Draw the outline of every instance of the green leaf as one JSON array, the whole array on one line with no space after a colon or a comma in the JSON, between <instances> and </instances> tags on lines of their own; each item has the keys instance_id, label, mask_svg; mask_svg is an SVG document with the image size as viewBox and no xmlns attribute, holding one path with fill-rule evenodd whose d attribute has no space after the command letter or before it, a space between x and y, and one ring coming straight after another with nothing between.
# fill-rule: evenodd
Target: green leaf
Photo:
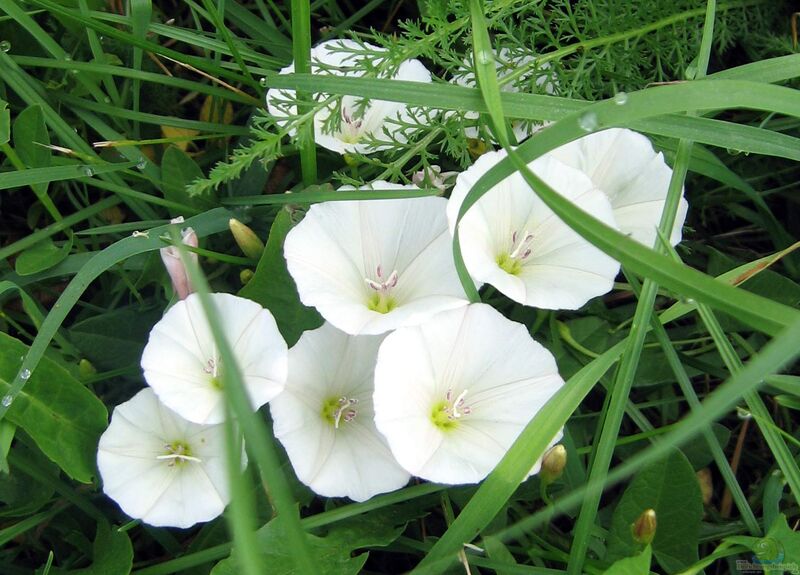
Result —
<instances>
[{"instance_id":1,"label":"green leaf","mask_svg":"<svg viewBox=\"0 0 800 575\"><path fill-rule=\"evenodd\" d=\"M31 275L48 269L56 265L65 259L69 254L72 248L73 242L71 235L68 240L63 243L61 247L56 246L52 239L48 237L20 253L15 263L15 270L18 275L22 276Z\"/></svg>"},{"instance_id":2,"label":"green leaf","mask_svg":"<svg viewBox=\"0 0 800 575\"><path fill-rule=\"evenodd\" d=\"M126 532L122 532L105 522L99 522L97 526L96 535L93 546L93 563L89 568L68 571L69 575L127 575L131 572L133 561L133 550L131 542Z\"/></svg>"},{"instance_id":3,"label":"green leaf","mask_svg":"<svg viewBox=\"0 0 800 575\"><path fill-rule=\"evenodd\" d=\"M636 553L640 547L632 538L631 526L644 510L652 509L656 511L657 527L652 546L657 562L669 573L677 572L698 561L698 534L703 512L702 498L698 481L690 463L680 451L673 450L668 456L645 467L636 476L626 490L614 511L609 538L609 559L616 559Z\"/></svg>"},{"instance_id":4,"label":"green leaf","mask_svg":"<svg viewBox=\"0 0 800 575\"><path fill-rule=\"evenodd\" d=\"M162 184L162 189L165 199L187 206L205 209L212 207L213 199L202 196L192 196L186 192L186 187L194 181L203 177L203 172L190 156L175 146L170 146L164 153L161 166ZM172 216L183 215L172 210L170 212Z\"/></svg>"},{"instance_id":5,"label":"green leaf","mask_svg":"<svg viewBox=\"0 0 800 575\"><path fill-rule=\"evenodd\" d=\"M50 166L51 153L43 144L50 144L49 134L45 123L43 109L38 105L32 105L23 110L16 118L13 125L14 147L21 160L30 168L38 168Z\"/></svg>"},{"instance_id":6,"label":"green leaf","mask_svg":"<svg viewBox=\"0 0 800 575\"><path fill-rule=\"evenodd\" d=\"M367 547L384 547L393 542L400 534L404 528L406 519L400 519L398 526L397 518L392 517L393 512L391 508L378 512L338 522L328 530L324 537L308 534L306 538L311 549L322 568L318 575L354 575L360 572L368 557L368 553L351 556L355 550ZM276 517L258 531L258 540L265 555L268 568L263 575L293 575L296 571L296 562L285 543L286 538L285 527L280 517ZM239 575L235 555L218 563L212 571L210 575Z\"/></svg>"},{"instance_id":7,"label":"green leaf","mask_svg":"<svg viewBox=\"0 0 800 575\"><path fill-rule=\"evenodd\" d=\"M764 567L766 573L771 566L778 573L783 573L784 569L777 567L778 563L784 565L787 569L800 567L800 533L794 531L789 527L785 514L780 514L776 518L764 538L739 536L728 537L723 540L728 543L743 545L751 549L754 554L753 562L759 561Z\"/></svg>"},{"instance_id":8,"label":"green leaf","mask_svg":"<svg viewBox=\"0 0 800 575\"><path fill-rule=\"evenodd\" d=\"M713 459L711 449L706 441L696 441L688 443L681 447L681 450L696 471L710 464ZM730 440L731 435L731 431L723 425L715 422L710 428L720 446L724 449Z\"/></svg>"},{"instance_id":9,"label":"green leaf","mask_svg":"<svg viewBox=\"0 0 800 575\"><path fill-rule=\"evenodd\" d=\"M283 251L285 237L293 226L289 210L281 210L272 225L266 247L253 276L247 284L240 290L239 295L257 302L270 311L274 316L280 331L290 347L298 340L303 331L319 327L323 322L321 316L312 308L304 306L299 298L294 281L287 269Z\"/></svg>"},{"instance_id":10,"label":"green leaf","mask_svg":"<svg viewBox=\"0 0 800 575\"><path fill-rule=\"evenodd\" d=\"M8 474L0 472L0 500L4 505L0 506L0 517L23 517L36 513L51 500L54 490L52 486L32 479L20 469L13 462L9 462L10 470ZM38 450L28 448L24 443L18 441L14 446L14 455L18 456L23 452L26 458L35 459L37 465L52 477L57 477L60 472L59 468L46 459ZM2 424L13 426L6 421Z\"/></svg>"},{"instance_id":11,"label":"green leaf","mask_svg":"<svg viewBox=\"0 0 800 575\"><path fill-rule=\"evenodd\" d=\"M506 565L510 567L516 567L518 565L513 555L499 538L488 536L482 538L481 543L488 557L496 563L495 571L497 575L511 575L514 571L502 569L501 565Z\"/></svg>"},{"instance_id":12,"label":"green leaf","mask_svg":"<svg viewBox=\"0 0 800 575\"><path fill-rule=\"evenodd\" d=\"M72 341L89 360L102 370L109 370L138 364L150 330L163 314L158 310L144 310L137 308L123 308L90 318L73 324L69 330Z\"/></svg>"},{"instance_id":13,"label":"green leaf","mask_svg":"<svg viewBox=\"0 0 800 575\"><path fill-rule=\"evenodd\" d=\"M652 553L651 546L647 545L641 553L631 557L626 557L617 561L608 569L604 572L604 575L649 575L650 571L651 559Z\"/></svg>"},{"instance_id":14,"label":"green leaf","mask_svg":"<svg viewBox=\"0 0 800 575\"><path fill-rule=\"evenodd\" d=\"M44 356L23 388L9 407L6 417L27 432L45 454L75 480L90 484L95 473L95 456L99 437L107 425L107 411L102 402L79 382L65 369ZM0 395L6 395L11 389L9 382L15 378L22 357L28 353L28 347L13 337L0 332Z\"/></svg>"},{"instance_id":15,"label":"green leaf","mask_svg":"<svg viewBox=\"0 0 800 575\"><path fill-rule=\"evenodd\" d=\"M0 98L0 145L7 144L10 139L10 110L8 109L8 105L6 101Z\"/></svg>"}]
</instances>

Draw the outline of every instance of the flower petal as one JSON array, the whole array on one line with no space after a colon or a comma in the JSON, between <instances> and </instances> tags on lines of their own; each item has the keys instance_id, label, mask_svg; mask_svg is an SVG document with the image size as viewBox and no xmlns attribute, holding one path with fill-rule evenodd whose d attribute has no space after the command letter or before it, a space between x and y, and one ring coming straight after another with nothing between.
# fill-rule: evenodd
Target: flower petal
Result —
<instances>
[{"instance_id":1,"label":"flower petal","mask_svg":"<svg viewBox=\"0 0 800 575\"><path fill-rule=\"evenodd\" d=\"M300 297L304 304L316 307L326 320L349 334L376 334L386 332L400 325L419 323L436 312L461 306L467 303L453 263L446 231L445 204L444 199L428 197L378 201L328 202L312 206L303 221L288 233L284 249L288 268L297 285ZM396 282L386 288L385 293L391 304L382 312L370 303L383 292L372 286L388 281L392 272L397 272Z\"/></svg>"},{"instance_id":2,"label":"flower petal","mask_svg":"<svg viewBox=\"0 0 800 575\"><path fill-rule=\"evenodd\" d=\"M190 421L207 424L224 421L224 397L219 381L222 365L207 321L198 296L193 294L172 307L152 330L141 361L145 378L165 405ZM270 312L253 301L228 294L211 294L225 334L232 347L244 377L245 386L254 410L264 404L281 391L286 377L287 365L287 347Z\"/></svg>"},{"instance_id":3,"label":"flower petal","mask_svg":"<svg viewBox=\"0 0 800 575\"><path fill-rule=\"evenodd\" d=\"M379 431L385 436L396 459L410 473L431 481L451 484L474 483L484 478L499 461L528 422L563 384L552 355L530 337L525 327L504 318L499 312L484 304L472 304L464 308L440 313L419 326L401 328L386 337L379 351L375 374L375 422Z\"/></svg>"},{"instance_id":4,"label":"flower petal","mask_svg":"<svg viewBox=\"0 0 800 575\"><path fill-rule=\"evenodd\" d=\"M515 172L488 191L465 215L460 223L459 234L465 265L475 281L490 283L507 296L520 303L547 309L578 309L590 299L608 292L619 269L618 263L585 240L555 215L527 184L519 172ZM611 207L605 195L581 172L564 165L551 157L543 157L529 163L531 170L563 196L585 211L615 228ZM506 153L501 151L483 154L472 167L458 176L447 207L449 226L452 234L459 210L469 191L485 173L504 158Z\"/></svg>"},{"instance_id":5,"label":"flower petal","mask_svg":"<svg viewBox=\"0 0 800 575\"><path fill-rule=\"evenodd\" d=\"M672 173L662 154L655 152L649 140L641 134L627 129L614 128L590 134L556 149L549 154L570 166L586 173L595 185L609 197L619 229L649 247L655 246L657 238L656 229L660 220ZM673 246L680 242L682 228L688 209L687 201L681 196L679 209L670 237Z\"/></svg>"},{"instance_id":6,"label":"flower petal","mask_svg":"<svg viewBox=\"0 0 800 575\"><path fill-rule=\"evenodd\" d=\"M224 454L224 429L220 426L200 426L184 420L160 403L152 389L147 388L115 409L109 426L100 439L97 460L105 493L117 502L125 513L146 523L157 526L189 527L198 522L208 521L220 515L229 499ZM194 459L182 460L158 458L170 453L169 445L181 444Z\"/></svg>"},{"instance_id":7,"label":"flower petal","mask_svg":"<svg viewBox=\"0 0 800 575\"><path fill-rule=\"evenodd\" d=\"M318 329L305 332L299 341L290 351L290 375L284 392L271 402L270 408L274 423L274 432L286 450L298 478L318 494L331 497L345 496L357 501L363 501L377 494L400 488L407 483L409 476L395 461L384 440L375 427L372 408L373 372L377 350L382 338L378 336L349 336L327 323ZM341 398L358 401L348 406L357 414L350 420L339 418L338 427L327 418L326 405Z\"/></svg>"}]
</instances>

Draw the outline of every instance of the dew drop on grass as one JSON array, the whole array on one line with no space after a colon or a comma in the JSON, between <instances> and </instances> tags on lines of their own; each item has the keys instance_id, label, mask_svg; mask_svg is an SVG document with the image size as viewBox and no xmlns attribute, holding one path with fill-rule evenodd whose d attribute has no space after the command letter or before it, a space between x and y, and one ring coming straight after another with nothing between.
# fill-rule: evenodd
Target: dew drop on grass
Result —
<instances>
[{"instance_id":1,"label":"dew drop on grass","mask_svg":"<svg viewBox=\"0 0 800 575\"><path fill-rule=\"evenodd\" d=\"M92 168L88 166L85 166L82 170L82 171L85 176L90 177L94 175L94 172Z\"/></svg>"},{"instance_id":2,"label":"dew drop on grass","mask_svg":"<svg viewBox=\"0 0 800 575\"><path fill-rule=\"evenodd\" d=\"M578 120L578 124L581 129L586 132L591 132L597 129L599 122L596 113L592 112L586 112L580 116Z\"/></svg>"},{"instance_id":3,"label":"dew drop on grass","mask_svg":"<svg viewBox=\"0 0 800 575\"><path fill-rule=\"evenodd\" d=\"M0 41L0 51L4 52L5 53L9 52L11 48L11 44L9 41L3 40L5 41Z\"/></svg>"},{"instance_id":4,"label":"dew drop on grass","mask_svg":"<svg viewBox=\"0 0 800 575\"><path fill-rule=\"evenodd\" d=\"M136 166L139 170L144 170L147 166L147 160L145 159L140 159Z\"/></svg>"},{"instance_id":5,"label":"dew drop on grass","mask_svg":"<svg viewBox=\"0 0 800 575\"><path fill-rule=\"evenodd\" d=\"M627 93L623 92L618 92L618 93L614 95L613 100L617 105L622 105L626 104L628 100L628 97Z\"/></svg>"},{"instance_id":6,"label":"dew drop on grass","mask_svg":"<svg viewBox=\"0 0 800 575\"><path fill-rule=\"evenodd\" d=\"M4 396L3 395L1 402L3 407L8 407L12 404L13 400L13 397L9 394L8 394Z\"/></svg>"},{"instance_id":7,"label":"dew drop on grass","mask_svg":"<svg viewBox=\"0 0 800 575\"><path fill-rule=\"evenodd\" d=\"M30 370L26 368L20 374L20 378L23 380L28 380L31 376L31 372Z\"/></svg>"},{"instance_id":8,"label":"dew drop on grass","mask_svg":"<svg viewBox=\"0 0 800 575\"><path fill-rule=\"evenodd\" d=\"M267 87L267 79L266 77L262 77L259 82L260 86L263 87Z\"/></svg>"}]
</instances>

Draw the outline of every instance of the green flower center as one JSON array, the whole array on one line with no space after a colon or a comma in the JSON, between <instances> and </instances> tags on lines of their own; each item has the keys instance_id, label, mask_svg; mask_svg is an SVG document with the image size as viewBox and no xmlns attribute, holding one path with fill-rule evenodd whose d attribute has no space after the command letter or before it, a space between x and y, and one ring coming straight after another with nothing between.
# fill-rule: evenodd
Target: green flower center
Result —
<instances>
[{"instance_id":1,"label":"green flower center","mask_svg":"<svg viewBox=\"0 0 800 575\"><path fill-rule=\"evenodd\" d=\"M211 376L210 383L213 388L220 390L223 388L221 373L221 366L219 360L211 358L207 360L206 366L203 371Z\"/></svg>"},{"instance_id":2,"label":"green flower center","mask_svg":"<svg viewBox=\"0 0 800 575\"><path fill-rule=\"evenodd\" d=\"M193 456L192 451L188 443L180 440L177 440L164 445L165 453L161 455L156 456L156 459L168 461L169 467L181 466L189 462L202 462L199 458Z\"/></svg>"},{"instance_id":3,"label":"green flower center","mask_svg":"<svg viewBox=\"0 0 800 575\"><path fill-rule=\"evenodd\" d=\"M359 400L355 398L348 398L343 396L338 398L333 397L326 400L323 404L321 411L322 418L331 425L338 429L341 422L351 422L357 415L357 411L355 408Z\"/></svg>"},{"instance_id":4,"label":"green flower center","mask_svg":"<svg viewBox=\"0 0 800 575\"><path fill-rule=\"evenodd\" d=\"M468 390L464 390L454 399L452 389L449 389L445 395L445 399L437 402L431 407L430 419L433 424L438 428L444 431L450 431L458 427L462 418L471 414L471 408L465 404L465 398Z\"/></svg>"},{"instance_id":5,"label":"green flower center","mask_svg":"<svg viewBox=\"0 0 800 575\"><path fill-rule=\"evenodd\" d=\"M521 234L514 230L511 240L511 246L508 252L502 252L496 258L496 262L500 268L512 275L518 275L522 269L524 260L528 258L532 252L532 244L535 236L527 231L525 231Z\"/></svg>"},{"instance_id":6,"label":"green flower center","mask_svg":"<svg viewBox=\"0 0 800 575\"><path fill-rule=\"evenodd\" d=\"M393 289L397 286L399 277L397 270L392 271L387 278L383 274L382 266L378 265L376 268L375 280L368 277L364 279L370 289L374 292L368 297L367 304L368 309L383 314L388 313L397 307L397 301L392 295Z\"/></svg>"}]
</instances>

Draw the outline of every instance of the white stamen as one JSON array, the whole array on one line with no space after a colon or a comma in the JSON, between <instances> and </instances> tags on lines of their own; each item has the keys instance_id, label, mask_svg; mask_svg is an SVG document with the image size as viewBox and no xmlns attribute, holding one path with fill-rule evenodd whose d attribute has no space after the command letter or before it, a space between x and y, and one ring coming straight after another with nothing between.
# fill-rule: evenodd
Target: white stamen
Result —
<instances>
[{"instance_id":1,"label":"white stamen","mask_svg":"<svg viewBox=\"0 0 800 575\"><path fill-rule=\"evenodd\" d=\"M364 278L364 280L371 289L380 292L388 292L398 284L399 276L397 270L393 270L384 282L383 271L381 265L377 265L376 272L377 281L370 278Z\"/></svg>"},{"instance_id":2,"label":"white stamen","mask_svg":"<svg viewBox=\"0 0 800 575\"><path fill-rule=\"evenodd\" d=\"M334 426L337 430L342 419L346 422L352 421L357 415L357 411L353 407L358 403L358 399L352 398L341 397L338 401L339 408L337 410L334 417Z\"/></svg>"},{"instance_id":3,"label":"white stamen","mask_svg":"<svg viewBox=\"0 0 800 575\"><path fill-rule=\"evenodd\" d=\"M531 245L535 236L527 231L523 231L523 236L518 242L518 233L516 230L512 235L512 248L508 256L513 259L526 259L531 253Z\"/></svg>"},{"instance_id":4,"label":"white stamen","mask_svg":"<svg viewBox=\"0 0 800 575\"><path fill-rule=\"evenodd\" d=\"M177 459L196 462L200 463L202 460L196 457L182 454L178 453L174 453L172 454L168 454L156 456L156 459L163 460L177 460Z\"/></svg>"}]
</instances>

